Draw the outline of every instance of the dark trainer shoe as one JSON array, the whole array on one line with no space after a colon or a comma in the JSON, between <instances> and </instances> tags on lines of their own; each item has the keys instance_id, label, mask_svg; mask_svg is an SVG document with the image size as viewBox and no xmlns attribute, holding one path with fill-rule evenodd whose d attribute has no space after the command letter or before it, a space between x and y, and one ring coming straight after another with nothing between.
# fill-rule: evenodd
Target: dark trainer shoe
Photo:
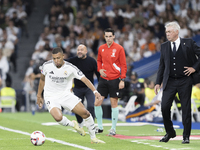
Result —
<instances>
[{"instance_id":1,"label":"dark trainer shoe","mask_svg":"<svg viewBox=\"0 0 200 150\"><path fill-rule=\"evenodd\" d=\"M103 129L98 129L100 128L96 127L95 134L99 133L103 133Z\"/></svg>"}]
</instances>

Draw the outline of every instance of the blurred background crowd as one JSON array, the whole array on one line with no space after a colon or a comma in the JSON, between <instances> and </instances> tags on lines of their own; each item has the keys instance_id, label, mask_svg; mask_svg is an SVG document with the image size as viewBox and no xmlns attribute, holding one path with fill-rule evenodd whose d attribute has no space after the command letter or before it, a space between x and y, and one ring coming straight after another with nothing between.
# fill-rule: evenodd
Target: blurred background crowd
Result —
<instances>
[{"instance_id":1,"label":"blurred background crowd","mask_svg":"<svg viewBox=\"0 0 200 150\"><path fill-rule=\"evenodd\" d=\"M132 95L137 94L141 94L141 103L145 103L146 98L151 99L156 95L153 93L154 83L154 79L147 78L139 80L137 72L132 72L135 62L141 61L142 59L150 57L156 53L159 53L161 43L166 42L165 29L165 24L172 21L177 21L181 26L180 37L185 38L193 38L200 46L200 0L114 0L49 0L48 2L50 7L44 7L47 11L43 17L43 21L39 23L42 28L42 30L37 37L36 43L34 40L34 48L25 49L32 53L24 64L28 64L23 69L23 79L18 78L22 85L12 85L15 90L23 89L24 100L19 105L18 111L22 111L29 110L30 105L27 106L27 101L33 104L36 100L36 93L40 75L39 66L45 61L51 59L50 53L52 48L59 47L63 49L66 58L72 57L76 55L76 49L79 44L85 44L88 50L88 54L96 59L99 46L105 43L103 35L103 30L109 27L115 29L115 42L123 46L126 54L128 68L126 86L122 99L127 102ZM40 2L32 0L0 0L0 62L1 88L6 87L6 80L16 80L15 74L19 74L18 67L24 66L17 62L20 57L19 41L22 39L30 39L31 37L28 22L32 18L34 13L38 12L37 5L43 4L45 0ZM141 83L138 87L136 82ZM137 76L135 80L133 76Z\"/></svg>"}]
</instances>

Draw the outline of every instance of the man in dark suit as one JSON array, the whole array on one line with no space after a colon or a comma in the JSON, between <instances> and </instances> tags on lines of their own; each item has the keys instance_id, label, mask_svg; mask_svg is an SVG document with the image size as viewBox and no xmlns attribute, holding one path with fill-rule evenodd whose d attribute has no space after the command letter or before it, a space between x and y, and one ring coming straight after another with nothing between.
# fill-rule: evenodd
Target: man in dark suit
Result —
<instances>
[{"instance_id":1,"label":"man in dark suit","mask_svg":"<svg viewBox=\"0 0 200 150\"><path fill-rule=\"evenodd\" d=\"M170 22L165 26L166 30L166 37L169 40L161 45L161 50L160 63L157 75L156 84L154 89L156 94L160 88L161 83L163 83L163 95L162 100L161 107L164 123L166 134L159 142L168 142L170 138L176 137L176 133L173 127L173 124L171 120L171 114L170 110L171 110L172 103L177 92L178 92L180 98L182 109L182 122L184 127L183 134L183 139L182 144L188 144L191 131L191 96L192 84L199 82L200 78L198 73L200 66L200 49L192 39L184 39L179 37L179 33L180 27L177 22Z\"/></svg>"}]
</instances>

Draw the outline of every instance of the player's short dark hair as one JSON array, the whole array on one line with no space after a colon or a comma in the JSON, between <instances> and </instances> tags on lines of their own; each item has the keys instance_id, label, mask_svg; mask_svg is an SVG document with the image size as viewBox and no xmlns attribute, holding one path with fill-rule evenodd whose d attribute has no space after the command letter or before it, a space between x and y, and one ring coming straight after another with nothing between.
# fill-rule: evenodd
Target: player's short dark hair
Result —
<instances>
[{"instance_id":1,"label":"player's short dark hair","mask_svg":"<svg viewBox=\"0 0 200 150\"><path fill-rule=\"evenodd\" d=\"M106 31L107 32L112 32L113 35L115 35L114 32L114 30L110 28L108 28L104 30L104 35Z\"/></svg>"},{"instance_id":2,"label":"player's short dark hair","mask_svg":"<svg viewBox=\"0 0 200 150\"><path fill-rule=\"evenodd\" d=\"M52 50L52 54L63 53L63 50L59 47L57 47Z\"/></svg>"}]
</instances>

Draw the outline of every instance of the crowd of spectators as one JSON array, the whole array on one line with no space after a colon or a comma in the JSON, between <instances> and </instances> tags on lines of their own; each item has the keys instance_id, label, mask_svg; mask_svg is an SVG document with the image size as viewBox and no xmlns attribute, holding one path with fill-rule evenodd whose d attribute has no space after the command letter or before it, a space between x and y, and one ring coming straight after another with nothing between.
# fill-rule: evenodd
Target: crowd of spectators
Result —
<instances>
[{"instance_id":1,"label":"crowd of spectators","mask_svg":"<svg viewBox=\"0 0 200 150\"><path fill-rule=\"evenodd\" d=\"M65 59L76 55L76 47L81 43L86 45L88 50L89 55L95 58L97 58L98 48L101 44L105 43L103 35L103 30L109 27L115 29L115 42L118 43L124 47L126 53L128 69L127 74L130 78L133 62L138 61L144 58L149 57L160 50L160 44L166 41L165 32L165 24L171 21L176 21L181 25L180 37L189 38L200 36L200 0L190 0L192 1L184 0L107 0L103 1L99 0L54 0L49 12L45 17L43 22L44 28L35 46L35 50L30 61L30 65L26 73L24 83L25 81L25 90L32 91L31 93L35 93L36 90L34 81L37 82L40 75L38 71L38 67L43 62L51 59L50 54L51 48L60 47L63 49L65 55Z\"/></svg>"},{"instance_id":2,"label":"crowd of spectators","mask_svg":"<svg viewBox=\"0 0 200 150\"><path fill-rule=\"evenodd\" d=\"M26 0L0 0L0 75L1 83L0 87L2 88L5 86L5 82L9 72L11 69L15 72L17 72L17 63L16 65L18 47L18 43L22 35L23 36L28 36L28 32L26 27L27 21L27 19L31 12L30 7L30 0L24 1Z\"/></svg>"}]
</instances>

